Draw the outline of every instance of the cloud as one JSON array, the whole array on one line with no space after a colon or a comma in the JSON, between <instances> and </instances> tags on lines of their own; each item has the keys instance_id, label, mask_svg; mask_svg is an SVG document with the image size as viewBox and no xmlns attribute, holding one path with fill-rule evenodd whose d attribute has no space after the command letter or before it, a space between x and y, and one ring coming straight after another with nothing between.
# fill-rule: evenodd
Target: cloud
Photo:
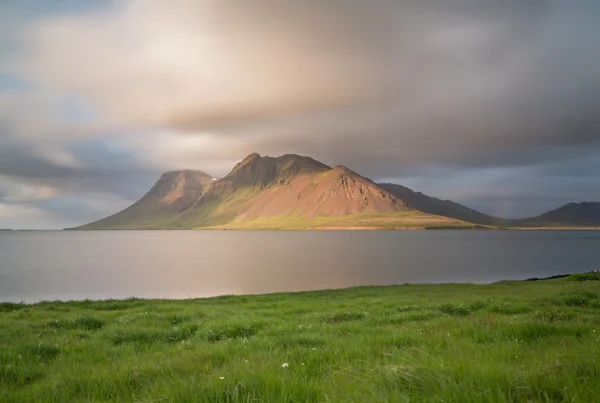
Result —
<instances>
[{"instance_id":1,"label":"cloud","mask_svg":"<svg viewBox=\"0 0 600 403\"><path fill-rule=\"evenodd\" d=\"M78 10L74 1L66 12L37 17L10 28L21 48L1 55L0 72L28 84L26 90L0 95L0 175L27 186L55 188L62 196L97 191L131 199L163 169L198 168L222 176L235 161L252 151L273 155L291 152L311 155L331 165L342 163L368 176L415 180L417 185L434 172L446 182L430 187L434 191L455 185L470 198L484 198L494 186L504 186L503 180L489 172L507 168L506 179L521 172L534 181L546 172L569 171L572 178L593 168L600 151L600 117L595 109L600 103L600 54L593 51L600 40L600 5L594 1L523 0L372 0L283 0L203 0L135 0L110 2L101 7ZM546 179L540 193L549 195L554 187L570 191L562 181ZM525 182L515 181L513 198L527 197ZM478 196L460 183L478 175Z\"/></svg>"},{"instance_id":2,"label":"cloud","mask_svg":"<svg viewBox=\"0 0 600 403\"><path fill-rule=\"evenodd\" d=\"M27 50L14 61L15 70L56 91L68 91L83 94L112 118L125 124L173 125L186 127L200 121L210 124L251 119L263 116L274 116L352 102L354 98L367 96L371 86L365 75L352 86L346 85L349 80L356 77L353 66L347 65L317 45L319 37L311 39L286 30L284 22L271 20L242 2L229 6L217 1L178 1L167 4L161 1L117 3L112 13L52 19L36 23L26 35ZM258 9L269 4L256 3Z\"/></svg>"},{"instance_id":3,"label":"cloud","mask_svg":"<svg viewBox=\"0 0 600 403\"><path fill-rule=\"evenodd\" d=\"M32 208L27 206L17 205L12 205L4 204L0 203L0 218L3 224L3 228L11 228L12 226L21 222L24 220L37 220L44 217L44 212L38 209Z\"/></svg>"},{"instance_id":4,"label":"cloud","mask_svg":"<svg viewBox=\"0 0 600 403\"><path fill-rule=\"evenodd\" d=\"M592 105L600 104L600 55L590 51L600 38L596 23L600 8L589 2L531 1L447 1L314 1L176 1L167 3L155 1L118 2L107 12L48 19L34 24L26 34L27 49L11 63L15 71L49 89L80 95L115 124L199 132L210 130L221 135L237 135L242 143L250 128L263 134L261 142L248 141L258 148L284 149L287 144L316 148L320 142L329 143L333 157L351 160L366 149L370 159L382 154L389 159L451 164L472 163L468 155L503 148L510 149L589 144L599 142L599 121Z\"/></svg>"},{"instance_id":5,"label":"cloud","mask_svg":"<svg viewBox=\"0 0 600 403\"><path fill-rule=\"evenodd\" d=\"M80 142L60 143L54 148L45 145L38 148L27 142L0 142L0 179L14 183L12 198L21 194L15 190L19 185L31 188L52 190L56 195L67 195L88 192L113 194L123 197L136 198L151 185L162 170L153 166L148 162L137 157L132 151L90 140L78 141Z\"/></svg>"},{"instance_id":6,"label":"cloud","mask_svg":"<svg viewBox=\"0 0 600 403\"><path fill-rule=\"evenodd\" d=\"M27 202L48 199L58 196L55 189L47 186L30 186L19 183L16 183L0 180L0 201L3 201L12 203Z\"/></svg>"}]
</instances>

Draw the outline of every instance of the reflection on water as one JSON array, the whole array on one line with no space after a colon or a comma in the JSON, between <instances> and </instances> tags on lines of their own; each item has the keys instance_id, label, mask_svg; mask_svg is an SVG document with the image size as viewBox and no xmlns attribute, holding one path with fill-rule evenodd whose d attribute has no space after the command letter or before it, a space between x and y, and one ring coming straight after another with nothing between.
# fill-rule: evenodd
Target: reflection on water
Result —
<instances>
[{"instance_id":1,"label":"reflection on water","mask_svg":"<svg viewBox=\"0 0 600 403\"><path fill-rule=\"evenodd\" d=\"M417 282L489 282L504 279L519 279L593 270L600 267L600 232L584 231L407 231L327 232L243 231L64 231L19 232L0 232L0 301L23 301L141 297L187 298L228 294L261 293Z\"/></svg>"}]
</instances>

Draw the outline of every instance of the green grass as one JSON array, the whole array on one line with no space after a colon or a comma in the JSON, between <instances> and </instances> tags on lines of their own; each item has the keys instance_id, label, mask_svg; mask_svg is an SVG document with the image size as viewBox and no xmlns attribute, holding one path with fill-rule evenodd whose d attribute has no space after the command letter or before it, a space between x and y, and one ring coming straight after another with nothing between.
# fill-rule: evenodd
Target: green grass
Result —
<instances>
[{"instance_id":1,"label":"green grass","mask_svg":"<svg viewBox=\"0 0 600 403\"><path fill-rule=\"evenodd\" d=\"M575 274L568 277L567 280L572 281L600 281L600 272L596 271L595 272L583 273L579 274Z\"/></svg>"},{"instance_id":2,"label":"green grass","mask_svg":"<svg viewBox=\"0 0 600 403\"><path fill-rule=\"evenodd\" d=\"M286 215L258 218L241 222L232 222L222 225L206 227L212 229L272 230L307 230L330 229L371 229L375 228L395 230L400 229L468 229L476 227L472 224L456 220L452 221L442 217L436 216L414 211L391 213L366 213L342 216L319 216L311 218L297 215Z\"/></svg>"},{"instance_id":3,"label":"green grass","mask_svg":"<svg viewBox=\"0 0 600 403\"><path fill-rule=\"evenodd\" d=\"M357 402L592 402L600 396L600 282L573 276L562 279L531 282L504 282L488 285L409 285L252 296L231 296L191 300L124 300L64 302L44 302L32 305L0 303L0 402Z\"/></svg>"}]
</instances>

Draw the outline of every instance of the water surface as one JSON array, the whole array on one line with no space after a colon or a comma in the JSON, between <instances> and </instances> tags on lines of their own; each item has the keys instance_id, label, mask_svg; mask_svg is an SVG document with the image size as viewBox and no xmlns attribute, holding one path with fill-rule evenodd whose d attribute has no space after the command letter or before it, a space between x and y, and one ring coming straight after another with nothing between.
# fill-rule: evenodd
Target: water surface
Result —
<instances>
[{"instance_id":1,"label":"water surface","mask_svg":"<svg viewBox=\"0 0 600 403\"><path fill-rule=\"evenodd\" d=\"M0 231L0 301L24 301L145 297L183 298L233 294L262 293L348 287L352 286L436 282L490 282L506 279L520 279L586 271L600 268L600 231L318 231L314 232L272 231Z\"/></svg>"}]
</instances>

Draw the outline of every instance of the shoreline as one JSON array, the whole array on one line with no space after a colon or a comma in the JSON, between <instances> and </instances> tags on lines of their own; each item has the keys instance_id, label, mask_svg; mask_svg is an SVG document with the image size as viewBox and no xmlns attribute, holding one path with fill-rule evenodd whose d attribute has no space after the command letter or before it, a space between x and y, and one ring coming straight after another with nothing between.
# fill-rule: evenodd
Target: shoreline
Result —
<instances>
[{"instance_id":1,"label":"shoreline","mask_svg":"<svg viewBox=\"0 0 600 403\"><path fill-rule=\"evenodd\" d=\"M281 297L294 296L301 296L312 293L323 293L350 292L354 290L358 291L364 289L380 289L383 291L390 288L404 287L408 288L421 287L444 288L453 286L460 287L471 286L475 288L498 285L509 283L528 283L544 281L561 280L567 281L575 283L581 281L600 281L600 273L597 269L587 272L568 274L559 274L541 278L535 277L520 279L503 279L490 282L440 282L418 283L403 283L383 285L363 285L338 288L329 288L295 291L286 291L259 293L227 294L221 294L203 297L136 297L132 296L128 297L124 297L95 299L86 298L80 299L69 299L39 300L34 302L18 301L20 302L0 300L0 306L5 305L23 305L30 306L42 304L44 305L56 303L60 304L81 303L99 303L114 302L137 301L147 302L194 301L203 301L234 297L239 298L268 297L281 296ZM591 279L580 280L576 278L583 276L590 276Z\"/></svg>"},{"instance_id":2,"label":"shoreline","mask_svg":"<svg viewBox=\"0 0 600 403\"><path fill-rule=\"evenodd\" d=\"M600 231L600 227L499 227L474 225L455 227L451 226L443 227L407 226L396 226L392 227L378 226L333 226L302 228L247 228L241 227L237 228L209 227L187 228L67 228L51 230L6 230L11 232L34 231L452 231L478 230L493 231Z\"/></svg>"}]
</instances>

